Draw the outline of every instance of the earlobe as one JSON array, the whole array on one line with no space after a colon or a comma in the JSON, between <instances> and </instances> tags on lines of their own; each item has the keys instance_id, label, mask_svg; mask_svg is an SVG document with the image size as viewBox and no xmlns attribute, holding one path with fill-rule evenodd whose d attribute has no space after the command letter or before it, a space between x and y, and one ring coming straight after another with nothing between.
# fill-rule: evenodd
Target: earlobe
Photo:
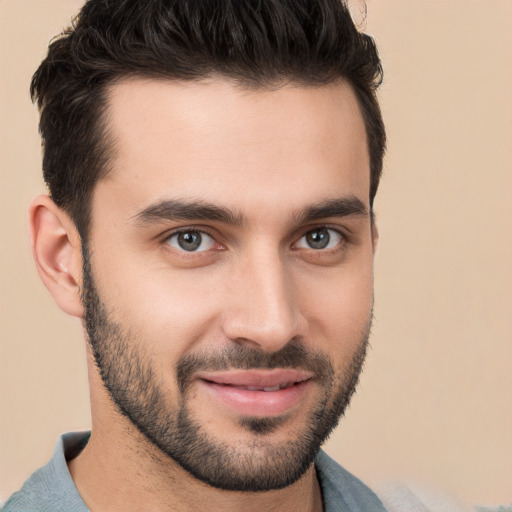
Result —
<instances>
[{"instance_id":1,"label":"earlobe","mask_svg":"<svg viewBox=\"0 0 512 512\"><path fill-rule=\"evenodd\" d=\"M29 226L31 249L38 273L46 287L50 292L59 307L65 312L73 316L82 317L83 313L80 297L80 288L82 267L81 256L81 243L79 234L73 222L67 214L61 209L47 196L38 196L31 203L29 209Z\"/></svg>"}]
</instances>

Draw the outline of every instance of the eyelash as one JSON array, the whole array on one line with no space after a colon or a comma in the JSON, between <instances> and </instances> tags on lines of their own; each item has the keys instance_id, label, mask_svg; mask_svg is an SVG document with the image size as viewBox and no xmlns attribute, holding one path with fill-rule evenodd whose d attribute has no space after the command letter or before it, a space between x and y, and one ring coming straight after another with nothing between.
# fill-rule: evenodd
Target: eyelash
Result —
<instances>
[{"instance_id":1,"label":"eyelash","mask_svg":"<svg viewBox=\"0 0 512 512\"><path fill-rule=\"evenodd\" d=\"M317 254L333 254L345 249L348 239L347 235L337 228L327 225L320 225L320 226L308 228L292 245L292 249L297 251L304 250ZM330 233L331 238L334 232L339 239L334 248L323 248L315 249L311 247L307 248L294 247L304 238L309 234L322 231L326 231ZM192 227L182 228L165 234L162 238L162 244L172 247L169 242L174 237L188 233L196 233L209 238L213 241L213 245L223 246L215 239L217 237L202 228L190 226ZM182 248L180 249L175 247L174 249L183 256L190 257L199 254L210 252L210 248L199 251L188 251ZM220 248L216 250L224 250Z\"/></svg>"},{"instance_id":2,"label":"eyelash","mask_svg":"<svg viewBox=\"0 0 512 512\"><path fill-rule=\"evenodd\" d=\"M328 245L331 241L332 237L333 232L338 239L338 240L334 247L330 247L314 249L313 247L305 248L303 249L312 251L315 253L321 254L337 252L344 247L347 241L347 237L338 229L328 226L320 226L307 230L302 236L298 238L294 245L297 245L301 240L305 238L310 234L314 233L318 233L324 231L328 232L329 237L327 243Z\"/></svg>"},{"instance_id":3,"label":"eyelash","mask_svg":"<svg viewBox=\"0 0 512 512\"><path fill-rule=\"evenodd\" d=\"M205 236L211 239L213 244L221 245L216 241L216 237L209 233L203 229L191 227L186 228L182 228L178 230L168 233L163 237L162 242L164 244L172 247L170 243L169 243L172 238L177 237L181 234L193 233L197 233L201 235L201 236ZM188 255L192 255L207 252L209 252L210 249L199 251L186 251L185 249L181 249L175 248L177 252Z\"/></svg>"}]
</instances>

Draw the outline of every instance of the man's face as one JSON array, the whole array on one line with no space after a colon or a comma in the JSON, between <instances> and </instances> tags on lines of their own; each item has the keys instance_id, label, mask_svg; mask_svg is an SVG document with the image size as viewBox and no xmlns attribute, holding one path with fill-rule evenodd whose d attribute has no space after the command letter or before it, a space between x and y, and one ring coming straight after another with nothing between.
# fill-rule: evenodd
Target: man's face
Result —
<instances>
[{"instance_id":1,"label":"man's face","mask_svg":"<svg viewBox=\"0 0 512 512\"><path fill-rule=\"evenodd\" d=\"M292 483L308 468L321 443L336 424L354 390L363 360L371 322L373 245L369 206L369 160L364 126L354 93L346 84L309 88L286 86L273 91L237 89L221 80L193 84L156 80L129 79L110 88L109 123L115 143L112 172L95 186L90 237L85 249L83 295L88 333L98 367L113 404L154 444L200 480L220 488L251 491L278 488Z\"/></svg>"}]
</instances>

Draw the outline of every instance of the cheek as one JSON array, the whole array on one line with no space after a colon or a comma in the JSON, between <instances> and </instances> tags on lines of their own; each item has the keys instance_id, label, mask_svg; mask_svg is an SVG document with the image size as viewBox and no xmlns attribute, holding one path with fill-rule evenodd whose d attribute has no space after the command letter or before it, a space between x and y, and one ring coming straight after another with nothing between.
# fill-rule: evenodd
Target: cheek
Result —
<instances>
[{"instance_id":1,"label":"cheek","mask_svg":"<svg viewBox=\"0 0 512 512\"><path fill-rule=\"evenodd\" d=\"M213 329L217 313L219 302L211 274L196 272L172 271L166 266L160 264L140 266L135 263L131 265L125 261L124 266L108 265L104 266L103 271L96 273L102 289L100 293L108 302L108 308L114 320L120 323L131 332L135 333L151 351L167 359L166 354L173 358L178 358Z\"/></svg>"},{"instance_id":2,"label":"cheek","mask_svg":"<svg viewBox=\"0 0 512 512\"><path fill-rule=\"evenodd\" d=\"M333 273L314 277L303 278L299 288L303 310L309 324L310 339L314 342L323 343L325 351L335 346L349 351L358 347L368 327L370 321L373 302L373 276L371 259L365 263L364 258L356 265L340 269Z\"/></svg>"}]
</instances>

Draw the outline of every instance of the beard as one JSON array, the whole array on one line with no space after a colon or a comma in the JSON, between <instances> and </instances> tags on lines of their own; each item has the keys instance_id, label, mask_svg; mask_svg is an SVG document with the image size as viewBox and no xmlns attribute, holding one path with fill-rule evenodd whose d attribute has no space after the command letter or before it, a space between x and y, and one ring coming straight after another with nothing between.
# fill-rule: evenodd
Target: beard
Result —
<instances>
[{"instance_id":1,"label":"beard","mask_svg":"<svg viewBox=\"0 0 512 512\"><path fill-rule=\"evenodd\" d=\"M169 405L167 393L143 340L112 319L95 286L88 249L84 242L83 249L83 287L81 297L85 311L84 320L90 346L102 381L113 403L119 412L129 420L148 441L197 479L216 488L233 491L256 492L283 488L296 482L311 465L322 444L327 438L343 415L356 388L365 358L371 326L371 314L365 331L361 336L356 351L342 373L336 373L328 356L308 349L298 340L292 340L277 352L270 353L234 343L222 350L186 354L176 363L175 372L179 399L176 406ZM233 369L270 369L274 368L293 368L312 372L321 391L321 397L308 413L304 425L294 427L290 440L272 443L271 434L291 419L285 415L274 417L241 417L238 428L253 435L252 440L242 445L219 440L196 419L190 409L190 388L198 371L219 371Z\"/></svg>"}]
</instances>

